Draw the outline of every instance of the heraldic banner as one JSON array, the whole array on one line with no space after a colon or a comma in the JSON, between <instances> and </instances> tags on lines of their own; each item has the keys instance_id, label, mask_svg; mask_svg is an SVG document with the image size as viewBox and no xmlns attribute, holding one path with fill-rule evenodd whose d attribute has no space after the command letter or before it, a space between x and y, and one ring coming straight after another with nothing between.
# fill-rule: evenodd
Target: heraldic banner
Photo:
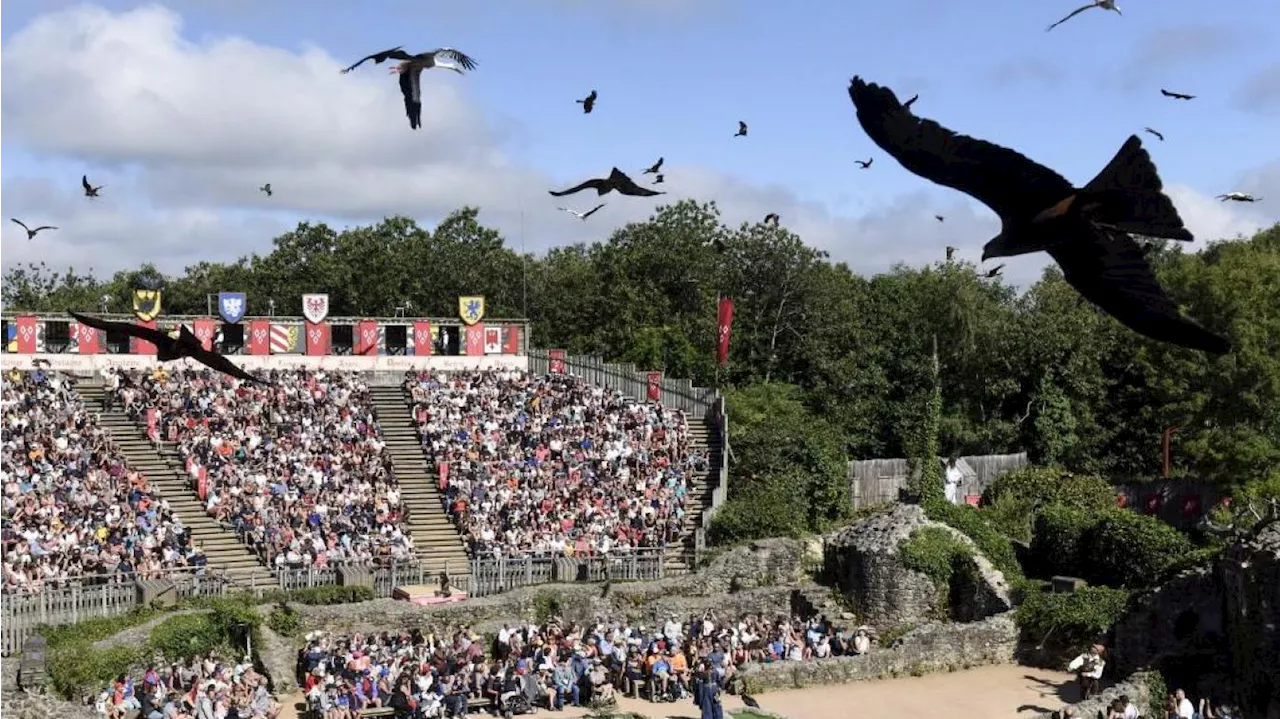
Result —
<instances>
[{"instance_id":1,"label":"heraldic banner","mask_svg":"<svg viewBox=\"0 0 1280 719\"><path fill-rule=\"evenodd\" d=\"M718 323L717 362L719 366L724 366L728 361L729 356L731 332L734 313L734 304L732 298L722 297L719 302L718 313Z\"/></svg>"},{"instance_id":2,"label":"heraldic banner","mask_svg":"<svg viewBox=\"0 0 1280 719\"><path fill-rule=\"evenodd\" d=\"M475 296L459 296L459 317L466 326L472 326L484 319L486 306L485 303L485 297L481 295Z\"/></svg>"},{"instance_id":3,"label":"heraldic banner","mask_svg":"<svg viewBox=\"0 0 1280 719\"><path fill-rule=\"evenodd\" d=\"M157 347L152 342L135 337L130 337L130 353L138 355L153 355L157 354ZM154 318L149 320L142 320L137 324L154 329L158 326Z\"/></svg>"},{"instance_id":4,"label":"heraldic banner","mask_svg":"<svg viewBox=\"0 0 1280 719\"><path fill-rule=\"evenodd\" d=\"M206 350L213 350L213 343L216 332L216 321L210 318L198 318L193 321L193 334L201 341L202 347Z\"/></svg>"},{"instance_id":5,"label":"heraldic banner","mask_svg":"<svg viewBox=\"0 0 1280 719\"><path fill-rule=\"evenodd\" d=\"M550 374L564 374L566 370L566 351L563 349L547 349L548 359L548 369Z\"/></svg>"},{"instance_id":6,"label":"heraldic banner","mask_svg":"<svg viewBox=\"0 0 1280 719\"><path fill-rule=\"evenodd\" d=\"M431 323L427 321L414 321L413 328L413 355L421 357L433 355L434 345L434 338Z\"/></svg>"},{"instance_id":7,"label":"heraldic banner","mask_svg":"<svg viewBox=\"0 0 1280 719\"><path fill-rule=\"evenodd\" d=\"M651 371L647 373L647 399L652 402L657 402L661 399L662 387L662 372L658 371Z\"/></svg>"},{"instance_id":8,"label":"heraldic banner","mask_svg":"<svg viewBox=\"0 0 1280 719\"><path fill-rule=\"evenodd\" d=\"M352 354L362 356L376 356L378 352L378 322L371 320L360 320L356 325L353 338L353 346Z\"/></svg>"}]
</instances>

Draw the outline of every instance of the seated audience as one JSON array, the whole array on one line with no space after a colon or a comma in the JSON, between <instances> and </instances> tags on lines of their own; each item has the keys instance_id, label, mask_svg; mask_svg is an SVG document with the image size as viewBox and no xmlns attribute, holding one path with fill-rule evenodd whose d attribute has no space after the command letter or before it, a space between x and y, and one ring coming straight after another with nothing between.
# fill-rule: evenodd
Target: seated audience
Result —
<instances>
[{"instance_id":1,"label":"seated audience","mask_svg":"<svg viewBox=\"0 0 1280 719\"><path fill-rule=\"evenodd\" d=\"M442 477L446 507L476 555L601 554L639 548L659 548L680 538L693 474L707 470L707 458L691 450L689 428L682 411L638 402L570 375L539 376L504 370L448 373L408 372L405 384L424 448L432 466L447 465L447 476Z\"/></svg>"}]
</instances>

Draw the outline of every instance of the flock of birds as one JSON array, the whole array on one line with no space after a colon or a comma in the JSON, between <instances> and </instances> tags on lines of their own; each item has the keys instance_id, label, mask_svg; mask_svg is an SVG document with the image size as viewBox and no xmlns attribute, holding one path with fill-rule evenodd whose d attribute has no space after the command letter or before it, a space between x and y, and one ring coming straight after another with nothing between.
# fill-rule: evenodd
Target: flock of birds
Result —
<instances>
[{"instance_id":1,"label":"flock of birds","mask_svg":"<svg viewBox=\"0 0 1280 719\"><path fill-rule=\"evenodd\" d=\"M1105 168L1084 186L1078 188L1057 173L1008 148L956 133L911 111L918 94L902 103L889 88L854 77L848 91L859 123L873 143L913 174L970 195L992 209L1001 218L1001 232L984 245L982 261L1044 251L1058 263L1066 279L1081 295L1131 329L1152 339L1219 355L1231 350L1231 342L1184 316L1159 284L1146 257L1150 246L1141 246L1132 235L1181 241L1194 240L1166 194L1153 162L1137 135L1130 136ZM109 321L69 311L74 320L87 326L155 343L159 362L188 357L218 371L252 382L263 383L214 349L208 349L185 325L167 331L135 323ZM406 115L412 130L421 128L421 72L439 68L462 74L478 67L475 59L454 48L443 47L413 55L399 46L367 56L340 71L346 75L366 62L400 61L388 71L398 76ZM641 197L666 194L643 186L615 166L607 177L591 179L549 195L562 198L585 190ZM1048 27L1048 31L1094 7L1121 14L1114 0L1093 0ZM592 113L600 96L595 89L577 101L586 115ZM1216 196L1220 201L1257 202L1262 199L1241 191ZM654 176L654 185L664 183L663 156L641 174ZM30 239L58 227L44 224L33 228L13 217ZM584 221L607 205L601 202L587 211L556 207ZM81 182L85 198L96 199L105 185L92 185L85 174ZM1196 96L1160 89L1162 96L1188 102ZM748 137L749 125L740 120L734 137ZM875 157L854 161L861 170L871 169ZM780 215L769 212L763 223L778 226ZM998 277L1004 264L984 272L987 278ZM1143 130L1163 142L1163 133L1146 126ZM269 198L273 193L271 182L257 188ZM951 261L957 249L948 245L945 256Z\"/></svg>"}]
</instances>

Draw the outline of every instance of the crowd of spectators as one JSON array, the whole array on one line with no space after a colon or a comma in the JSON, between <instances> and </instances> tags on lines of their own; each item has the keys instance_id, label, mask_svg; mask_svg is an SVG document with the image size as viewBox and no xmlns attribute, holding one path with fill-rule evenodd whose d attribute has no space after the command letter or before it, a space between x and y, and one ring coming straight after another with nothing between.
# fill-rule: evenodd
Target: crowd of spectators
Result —
<instances>
[{"instance_id":1,"label":"crowd of spectators","mask_svg":"<svg viewBox=\"0 0 1280 719\"><path fill-rule=\"evenodd\" d=\"M405 383L424 449L434 466L447 465L443 478L445 505L475 555L600 554L638 548L659 548L681 536L693 475L707 469L707 457L692 450L688 423L682 411L644 403L570 375L536 375L507 369L452 373L408 372Z\"/></svg>"},{"instance_id":2,"label":"crowd of spectators","mask_svg":"<svg viewBox=\"0 0 1280 719\"><path fill-rule=\"evenodd\" d=\"M176 443L183 458L190 461L193 479L204 471L206 512L212 517L229 526L276 568L324 567L341 564L383 564L413 557L413 541L404 524L404 509L390 459L385 452L368 388L356 373L300 369L270 371L271 385L252 385L209 370L161 369L113 375L113 395L136 421L145 424L148 410L156 410L158 439Z\"/></svg>"},{"instance_id":3,"label":"crowd of spectators","mask_svg":"<svg viewBox=\"0 0 1280 719\"><path fill-rule=\"evenodd\" d=\"M348 719L363 709L382 706L395 708L395 716L416 719L461 716L483 703L494 713L520 713L538 707L560 710L567 706L596 706L612 702L620 693L657 702L673 702L694 695L700 682L715 682L721 687L732 685L738 668L754 662L800 661L870 651L872 641L865 630L840 631L822 616L806 622L794 617L754 615L723 619L711 612L682 621L675 614L653 627L601 619L586 627L554 619L542 625L505 626L488 641L465 625L442 632L415 630L336 638L313 632L297 657L298 681L307 691L308 703L322 719Z\"/></svg>"},{"instance_id":4,"label":"crowd of spectators","mask_svg":"<svg viewBox=\"0 0 1280 719\"><path fill-rule=\"evenodd\" d=\"M216 654L162 666L151 665L138 677L123 675L100 693L94 702L96 713L113 719L276 719L282 708L270 695L267 678L256 672L248 657L236 664L221 661Z\"/></svg>"},{"instance_id":5,"label":"crowd of spectators","mask_svg":"<svg viewBox=\"0 0 1280 719\"><path fill-rule=\"evenodd\" d=\"M164 500L153 493L145 475L129 467L106 429L100 426L96 411L85 406L76 392L73 377L39 369L29 372L11 371L4 374L0 410L4 436L0 448L0 483L3 487L2 540L4 593L36 593L47 587L65 586L68 582L99 583L135 573L148 577L167 569L205 566L206 558Z\"/></svg>"}]
</instances>

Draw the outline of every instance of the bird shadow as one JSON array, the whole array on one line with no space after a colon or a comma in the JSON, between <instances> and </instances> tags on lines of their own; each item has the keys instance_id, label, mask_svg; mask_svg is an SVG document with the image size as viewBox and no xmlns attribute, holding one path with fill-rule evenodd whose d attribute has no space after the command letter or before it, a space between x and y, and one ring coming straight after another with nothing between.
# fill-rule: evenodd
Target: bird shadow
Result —
<instances>
[{"instance_id":1,"label":"bird shadow","mask_svg":"<svg viewBox=\"0 0 1280 719\"><path fill-rule=\"evenodd\" d=\"M1073 680L1057 681L1036 677L1032 675L1023 675L1025 679L1037 686L1043 696L1053 696L1066 703L1077 703L1083 699L1078 683Z\"/></svg>"},{"instance_id":2,"label":"bird shadow","mask_svg":"<svg viewBox=\"0 0 1280 719\"><path fill-rule=\"evenodd\" d=\"M1050 708L1035 704L1023 704L1017 707L1016 712L1020 714L1026 712L1033 712L1039 714L1043 714L1052 713L1054 710Z\"/></svg>"}]
</instances>

